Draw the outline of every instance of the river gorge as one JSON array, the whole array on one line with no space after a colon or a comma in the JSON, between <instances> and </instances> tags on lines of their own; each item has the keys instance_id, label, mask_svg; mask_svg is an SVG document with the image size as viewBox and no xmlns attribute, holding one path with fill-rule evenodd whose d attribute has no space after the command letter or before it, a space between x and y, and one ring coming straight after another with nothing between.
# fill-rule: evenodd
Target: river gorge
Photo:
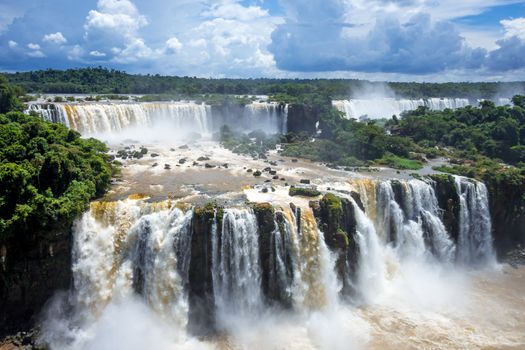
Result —
<instances>
[{"instance_id":1,"label":"river gorge","mask_svg":"<svg viewBox=\"0 0 525 350\"><path fill-rule=\"evenodd\" d=\"M278 150L270 151L265 160L232 153L210 138L223 124L245 132L261 129L274 134L300 129L300 120L308 132L316 128L307 111L283 104L258 102L242 106L212 106L191 102L135 103L33 104L27 108L45 118L108 142L112 156L147 148L142 158L122 157L122 177L76 221L70 232L62 233L40 246L35 271L44 270L64 291L53 291L40 316L40 339L54 349L282 349L520 349L525 347L524 267L514 269L497 261L508 251L511 225L504 207L512 205L510 197L498 197L491 186L469 178L440 173L427 167L415 173L382 168L375 172L327 167L322 164L280 156ZM290 186L319 190L319 195L311 197L289 196ZM12 298L30 293L31 284L20 279ZM26 317L17 310L10 310L15 317ZM344 103L334 102L340 110L348 107ZM4 247L3 260L12 252ZM46 265L60 261L48 271ZM16 307L28 308L22 300Z\"/></svg>"}]
</instances>

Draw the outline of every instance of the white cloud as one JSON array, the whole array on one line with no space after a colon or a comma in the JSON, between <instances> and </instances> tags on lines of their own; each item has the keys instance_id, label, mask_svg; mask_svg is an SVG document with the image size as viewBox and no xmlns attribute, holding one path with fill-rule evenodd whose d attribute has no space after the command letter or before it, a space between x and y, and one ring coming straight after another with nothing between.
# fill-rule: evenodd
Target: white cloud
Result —
<instances>
[{"instance_id":1,"label":"white cloud","mask_svg":"<svg viewBox=\"0 0 525 350\"><path fill-rule=\"evenodd\" d=\"M78 44L74 46L68 51L67 58L70 60L76 61L81 60L84 55L84 49Z\"/></svg>"},{"instance_id":2,"label":"white cloud","mask_svg":"<svg viewBox=\"0 0 525 350\"><path fill-rule=\"evenodd\" d=\"M55 33L51 33L44 36L42 40L45 42L57 44L64 44L68 41L67 40L60 31Z\"/></svg>"},{"instance_id":3,"label":"white cloud","mask_svg":"<svg viewBox=\"0 0 525 350\"><path fill-rule=\"evenodd\" d=\"M38 50L34 50L27 53L28 56L35 58L40 58L45 57L45 55L42 51Z\"/></svg>"},{"instance_id":4,"label":"white cloud","mask_svg":"<svg viewBox=\"0 0 525 350\"><path fill-rule=\"evenodd\" d=\"M190 47L194 47L197 48L201 47L201 48L206 46L207 44L206 40L201 38L202 39L190 40L188 44Z\"/></svg>"},{"instance_id":5,"label":"white cloud","mask_svg":"<svg viewBox=\"0 0 525 350\"><path fill-rule=\"evenodd\" d=\"M95 57L106 57L106 53L98 51L99 50L93 50L95 51L90 51L89 55Z\"/></svg>"},{"instance_id":6,"label":"white cloud","mask_svg":"<svg viewBox=\"0 0 525 350\"><path fill-rule=\"evenodd\" d=\"M10 40L9 39L8 44L9 48L14 49L17 47L18 47L18 43L16 41Z\"/></svg>"},{"instance_id":7,"label":"white cloud","mask_svg":"<svg viewBox=\"0 0 525 350\"><path fill-rule=\"evenodd\" d=\"M173 51L171 52L176 52L182 49L183 46L181 42L175 37L172 37L166 41L166 47L167 49Z\"/></svg>"},{"instance_id":8,"label":"white cloud","mask_svg":"<svg viewBox=\"0 0 525 350\"><path fill-rule=\"evenodd\" d=\"M120 50L114 58L114 61L118 63L131 63L136 62L139 60L151 60L159 57L159 52L153 50L146 45L143 39L135 38L126 44L124 48Z\"/></svg>"},{"instance_id":9,"label":"white cloud","mask_svg":"<svg viewBox=\"0 0 525 350\"><path fill-rule=\"evenodd\" d=\"M211 8L203 12L202 14L207 17L213 17L227 19L231 19L243 21L247 21L254 20L259 18L268 16L268 11L261 8L257 6L253 6L245 7L234 1L224 1L221 3L212 5Z\"/></svg>"},{"instance_id":10,"label":"white cloud","mask_svg":"<svg viewBox=\"0 0 525 350\"><path fill-rule=\"evenodd\" d=\"M124 36L133 37L140 28L148 24L148 22L145 16L141 15L135 5L130 0L99 0L97 4L97 10L91 10L88 15L84 27L87 33L93 30L99 30L106 31L110 30Z\"/></svg>"},{"instance_id":11,"label":"white cloud","mask_svg":"<svg viewBox=\"0 0 525 350\"><path fill-rule=\"evenodd\" d=\"M503 20L499 23L501 23L505 30L505 38L517 37L522 40L525 40L525 18L521 17L522 18L518 18L510 20Z\"/></svg>"},{"instance_id":12,"label":"white cloud","mask_svg":"<svg viewBox=\"0 0 525 350\"><path fill-rule=\"evenodd\" d=\"M30 49L33 50L39 50L41 49L40 45L34 43L30 43L26 46Z\"/></svg>"}]
</instances>

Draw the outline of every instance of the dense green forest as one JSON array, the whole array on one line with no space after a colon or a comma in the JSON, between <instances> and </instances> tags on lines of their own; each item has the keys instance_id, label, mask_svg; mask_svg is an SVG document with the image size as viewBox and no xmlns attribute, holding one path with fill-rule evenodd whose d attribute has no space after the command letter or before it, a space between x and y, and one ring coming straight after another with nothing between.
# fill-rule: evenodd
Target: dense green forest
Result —
<instances>
[{"instance_id":1,"label":"dense green forest","mask_svg":"<svg viewBox=\"0 0 525 350\"><path fill-rule=\"evenodd\" d=\"M438 97L492 98L500 93L525 93L525 82L505 83L378 83L358 80L340 79L207 79L203 78L150 75L134 75L116 70L109 70L101 67L80 69L35 71L5 74L10 82L24 89L29 93L74 93L97 94L153 94L169 96L193 96L201 94L276 95L295 97L311 94L326 94L334 98L346 98L365 92L390 90L392 93L409 98Z\"/></svg>"},{"instance_id":2,"label":"dense green forest","mask_svg":"<svg viewBox=\"0 0 525 350\"><path fill-rule=\"evenodd\" d=\"M106 154L106 146L98 140L80 138L80 134L60 124L46 122L37 117L25 115L19 111L21 105L16 96L20 92L0 78L0 242L16 235L35 234L50 232L54 229L69 226L74 219L86 209L90 200L103 194L109 185L113 169Z\"/></svg>"}]
</instances>

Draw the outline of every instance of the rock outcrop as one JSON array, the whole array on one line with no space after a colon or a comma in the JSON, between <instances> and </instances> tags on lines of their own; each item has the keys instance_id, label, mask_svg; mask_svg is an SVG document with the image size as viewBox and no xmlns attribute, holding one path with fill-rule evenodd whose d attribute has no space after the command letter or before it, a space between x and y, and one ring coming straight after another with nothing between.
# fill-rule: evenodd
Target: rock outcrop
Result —
<instances>
[{"instance_id":1,"label":"rock outcrop","mask_svg":"<svg viewBox=\"0 0 525 350\"><path fill-rule=\"evenodd\" d=\"M16 236L0 244L0 337L23 330L28 330L33 327L45 303L59 290L68 290L71 285L72 276L71 271L71 233L69 229L57 230L44 234L34 233L28 236Z\"/></svg>"}]
</instances>

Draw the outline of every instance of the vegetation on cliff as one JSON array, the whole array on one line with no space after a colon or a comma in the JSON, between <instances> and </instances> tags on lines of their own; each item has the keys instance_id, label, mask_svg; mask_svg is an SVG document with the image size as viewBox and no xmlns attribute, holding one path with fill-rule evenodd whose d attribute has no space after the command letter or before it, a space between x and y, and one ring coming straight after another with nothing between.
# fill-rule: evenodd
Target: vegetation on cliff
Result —
<instances>
[{"instance_id":1,"label":"vegetation on cliff","mask_svg":"<svg viewBox=\"0 0 525 350\"><path fill-rule=\"evenodd\" d=\"M19 104L16 97L17 90L0 83L0 101L9 101L4 110L5 114L0 114L0 241L5 240L14 235L22 235L26 232L42 232L58 227L66 227L87 208L89 200L103 194L109 185L112 173L112 168L103 143L94 139L82 139L78 133L60 124L45 122L40 118L26 115L17 111Z\"/></svg>"}]
</instances>

